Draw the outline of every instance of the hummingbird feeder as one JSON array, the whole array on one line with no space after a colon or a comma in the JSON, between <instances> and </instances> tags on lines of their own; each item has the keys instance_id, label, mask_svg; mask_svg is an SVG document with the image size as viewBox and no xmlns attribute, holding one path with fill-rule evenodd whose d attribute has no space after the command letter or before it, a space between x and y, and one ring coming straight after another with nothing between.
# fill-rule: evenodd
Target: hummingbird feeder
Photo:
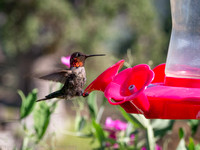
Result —
<instances>
[{"instance_id":1,"label":"hummingbird feeder","mask_svg":"<svg viewBox=\"0 0 200 150\"><path fill-rule=\"evenodd\" d=\"M147 64L141 64L132 68L128 68L118 73L124 62L124 60L120 61L106 70L99 76L85 89L84 94L88 94L95 90L103 91L110 104L115 105L119 105L128 113L142 114L149 119L200 119L200 0L171 0L172 30L169 48L166 65L162 64L151 70Z\"/></svg>"}]
</instances>

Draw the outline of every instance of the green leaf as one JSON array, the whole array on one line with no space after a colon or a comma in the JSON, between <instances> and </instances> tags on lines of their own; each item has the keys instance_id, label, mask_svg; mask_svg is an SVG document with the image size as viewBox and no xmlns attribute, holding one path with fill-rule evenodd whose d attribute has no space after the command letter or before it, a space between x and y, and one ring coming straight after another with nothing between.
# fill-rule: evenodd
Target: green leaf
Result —
<instances>
[{"instance_id":1,"label":"green leaf","mask_svg":"<svg viewBox=\"0 0 200 150\"><path fill-rule=\"evenodd\" d=\"M100 124L96 123L94 119L92 122L92 123L95 133L95 135L98 140L101 147L102 149L105 145L105 142L106 140L104 132Z\"/></svg>"},{"instance_id":2,"label":"green leaf","mask_svg":"<svg viewBox=\"0 0 200 150\"><path fill-rule=\"evenodd\" d=\"M154 130L154 133L155 137L157 136L161 137L165 135L166 133L167 132L172 129L174 122L174 120L167 120L159 119L156 119L152 120L152 126Z\"/></svg>"},{"instance_id":3,"label":"green leaf","mask_svg":"<svg viewBox=\"0 0 200 150\"><path fill-rule=\"evenodd\" d=\"M138 115L136 115L128 114L123 108L119 107L119 109L125 119L134 125L134 127L141 128L145 128L144 124L142 122L140 118L139 120L140 116Z\"/></svg>"},{"instance_id":4,"label":"green leaf","mask_svg":"<svg viewBox=\"0 0 200 150\"><path fill-rule=\"evenodd\" d=\"M79 132L85 127L86 123L86 122L85 118L79 115L76 116L75 125L75 130Z\"/></svg>"},{"instance_id":5,"label":"green leaf","mask_svg":"<svg viewBox=\"0 0 200 150\"><path fill-rule=\"evenodd\" d=\"M200 144L196 144L198 145L195 145L195 150L200 150Z\"/></svg>"},{"instance_id":6,"label":"green leaf","mask_svg":"<svg viewBox=\"0 0 200 150\"><path fill-rule=\"evenodd\" d=\"M35 105L37 98L37 89L33 89L31 93L29 93L27 97L26 97L22 91L20 90L18 90L18 94L19 94L22 100L22 102L20 110L20 119L22 119L28 116L32 111Z\"/></svg>"},{"instance_id":7,"label":"green leaf","mask_svg":"<svg viewBox=\"0 0 200 150\"><path fill-rule=\"evenodd\" d=\"M188 120L188 122L191 128L192 134L193 136L196 132L199 124L199 120Z\"/></svg>"},{"instance_id":8,"label":"green leaf","mask_svg":"<svg viewBox=\"0 0 200 150\"><path fill-rule=\"evenodd\" d=\"M90 115L93 119L96 118L97 114L97 108L96 97L96 93L94 92L92 92L89 96L87 100L88 104L88 108L89 108Z\"/></svg>"},{"instance_id":9,"label":"green leaf","mask_svg":"<svg viewBox=\"0 0 200 150\"><path fill-rule=\"evenodd\" d=\"M188 150L195 150L195 145L193 139L190 137L189 139Z\"/></svg>"},{"instance_id":10,"label":"green leaf","mask_svg":"<svg viewBox=\"0 0 200 150\"><path fill-rule=\"evenodd\" d=\"M105 140L112 144L115 144L116 142L116 140L109 138L108 138Z\"/></svg>"},{"instance_id":11,"label":"green leaf","mask_svg":"<svg viewBox=\"0 0 200 150\"><path fill-rule=\"evenodd\" d=\"M44 133L45 133L50 121L51 109L46 102L40 102L35 106L37 106L35 110L34 108L34 126L37 137L37 141L41 140L44 135Z\"/></svg>"},{"instance_id":12,"label":"green leaf","mask_svg":"<svg viewBox=\"0 0 200 150\"><path fill-rule=\"evenodd\" d=\"M184 138L184 132L183 128L179 128L179 137L180 139Z\"/></svg>"}]
</instances>

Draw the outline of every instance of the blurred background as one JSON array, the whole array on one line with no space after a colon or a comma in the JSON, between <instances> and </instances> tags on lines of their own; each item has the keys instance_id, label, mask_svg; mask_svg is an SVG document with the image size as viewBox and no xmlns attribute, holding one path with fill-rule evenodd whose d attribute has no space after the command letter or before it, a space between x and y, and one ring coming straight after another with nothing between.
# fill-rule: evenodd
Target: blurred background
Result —
<instances>
[{"instance_id":1,"label":"blurred background","mask_svg":"<svg viewBox=\"0 0 200 150\"><path fill-rule=\"evenodd\" d=\"M92 0L34 0L1 0L0 3L0 121L2 119L0 135L0 142L10 142L15 145L20 145L20 138L15 138L19 135L11 129L16 128L18 124L11 120L19 118L18 112L21 105L21 100L17 92L18 89L22 90L26 96L33 88L39 88L38 98L42 98L49 93L49 87L51 83L34 78L35 75L56 70L62 67L60 57L69 55L73 52L78 51L88 54L92 54L105 53L106 57L97 57L86 60L87 85L104 70L119 60L124 59L129 62L131 66L142 63L149 64L152 68L157 65L166 61L168 47L171 29L170 1L162 0L136 0L128 1L118 0L112 1ZM74 112L71 101L67 102L60 102L62 113L57 113L57 118L66 119L61 124L70 128L70 117L73 121ZM119 114L112 111L114 107L108 105L110 111L104 112L114 118L118 118ZM75 141L76 144L72 144L67 148L75 149L79 149L75 146L80 139L73 139L69 141ZM61 141L68 140L69 136L64 136ZM66 142L61 144L65 146Z\"/></svg>"},{"instance_id":2,"label":"blurred background","mask_svg":"<svg viewBox=\"0 0 200 150\"><path fill-rule=\"evenodd\" d=\"M107 57L99 57L88 59L86 66L88 78L88 83L92 80L99 74L109 66L120 59L131 59L132 65L143 63L149 63L152 67L164 62L166 58L171 28L171 21L169 1L161 0L135 0L127 2L120 0L105 2L98 0L91 1L87 0L61 0L57 1L51 0L40 1L30 0L21 0L17 1L11 0L1 0L0 5L0 103L5 105L20 106L20 102L15 90L20 89L26 94L34 88L33 75L39 72L49 71L58 68L56 65L60 63L60 57L69 55L73 52L80 51L88 54L105 53ZM127 51L132 54L132 58L127 58Z\"/></svg>"}]
</instances>

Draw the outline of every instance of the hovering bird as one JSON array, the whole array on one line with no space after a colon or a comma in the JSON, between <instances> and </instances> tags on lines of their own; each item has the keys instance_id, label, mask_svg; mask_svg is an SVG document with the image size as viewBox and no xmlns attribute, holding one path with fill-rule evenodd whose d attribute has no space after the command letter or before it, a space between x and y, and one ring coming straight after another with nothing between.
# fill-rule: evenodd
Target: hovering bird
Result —
<instances>
[{"instance_id":1,"label":"hovering bird","mask_svg":"<svg viewBox=\"0 0 200 150\"><path fill-rule=\"evenodd\" d=\"M45 96L45 98L37 100L37 102L40 101L48 100L53 98L57 98L70 99L76 96L82 96L83 92L82 88L83 88L86 82L86 76L84 64L85 64L85 60L90 57L99 56L105 56L105 54L98 54L90 55L86 55L80 52L75 52L71 55L70 60L70 68L68 69L66 69L56 72L40 77L40 79L49 80L62 83L64 84L63 87L59 90L49 94L50 95Z\"/></svg>"}]
</instances>

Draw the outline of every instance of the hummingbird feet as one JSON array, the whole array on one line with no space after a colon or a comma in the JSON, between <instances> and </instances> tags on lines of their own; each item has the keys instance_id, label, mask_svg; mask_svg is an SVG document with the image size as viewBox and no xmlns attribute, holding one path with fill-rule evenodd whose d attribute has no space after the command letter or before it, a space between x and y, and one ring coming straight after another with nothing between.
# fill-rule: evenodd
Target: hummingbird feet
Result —
<instances>
[{"instance_id":1,"label":"hummingbird feet","mask_svg":"<svg viewBox=\"0 0 200 150\"><path fill-rule=\"evenodd\" d=\"M82 92L82 96L85 97L86 97L90 94L86 92L87 93Z\"/></svg>"},{"instance_id":2,"label":"hummingbird feet","mask_svg":"<svg viewBox=\"0 0 200 150\"><path fill-rule=\"evenodd\" d=\"M89 95L89 93L84 93L84 90L82 90L78 92L77 91L76 96L81 96L85 97Z\"/></svg>"}]
</instances>

